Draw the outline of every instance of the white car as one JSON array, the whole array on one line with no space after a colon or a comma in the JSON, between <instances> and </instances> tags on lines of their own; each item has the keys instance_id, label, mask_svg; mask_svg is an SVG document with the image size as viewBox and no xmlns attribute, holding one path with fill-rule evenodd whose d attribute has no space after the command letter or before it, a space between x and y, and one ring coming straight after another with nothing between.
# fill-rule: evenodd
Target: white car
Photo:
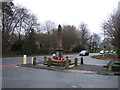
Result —
<instances>
[{"instance_id":1,"label":"white car","mask_svg":"<svg viewBox=\"0 0 120 90\"><path fill-rule=\"evenodd\" d=\"M82 50L79 54L79 56L89 56L89 52L85 50Z\"/></svg>"},{"instance_id":2,"label":"white car","mask_svg":"<svg viewBox=\"0 0 120 90\"><path fill-rule=\"evenodd\" d=\"M109 53L109 51L105 51L105 53L103 49L102 51L101 49L100 54L102 54L106 53L104 54Z\"/></svg>"},{"instance_id":3,"label":"white car","mask_svg":"<svg viewBox=\"0 0 120 90\"><path fill-rule=\"evenodd\" d=\"M104 54L104 50L102 50L101 49L100 54Z\"/></svg>"},{"instance_id":4,"label":"white car","mask_svg":"<svg viewBox=\"0 0 120 90\"><path fill-rule=\"evenodd\" d=\"M109 51L105 51L105 53L109 53Z\"/></svg>"}]
</instances>

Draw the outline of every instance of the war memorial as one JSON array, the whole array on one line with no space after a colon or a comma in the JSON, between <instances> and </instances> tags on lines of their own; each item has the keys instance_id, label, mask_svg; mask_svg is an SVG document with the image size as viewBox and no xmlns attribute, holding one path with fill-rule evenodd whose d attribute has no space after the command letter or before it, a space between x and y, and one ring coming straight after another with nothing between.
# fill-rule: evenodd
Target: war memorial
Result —
<instances>
[{"instance_id":1,"label":"war memorial","mask_svg":"<svg viewBox=\"0 0 120 90\"><path fill-rule=\"evenodd\" d=\"M35 58L37 57L32 57L31 60L31 62L27 62L27 55L24 55L23 58L23 62L22 64L18 64L19 66L26 67L41 69L51 70L56 71L68 71L70 70L72 72L79 72L92 73L96 74L109 75L109 74L112 75L110 74L115 75L120 75L120 73L118 73L120 69L117 67L112 67L118 65L119 63L119 61L115 61L115 62L110 61L107 65L103 66L92 65L84 64L84 58L83 56L77 57L72 58L72 59L67 56L65 57L63 57L63 52L62 41L61 37L62 39L62 29L61 25L58 25L57 41L57 47L55 51L55 55L54 53L51 57L46 57L45 55L42 61L43 62L38 62L40 61ZM110 71L115 71L115 73L114 73Z\"/></svg>"},{"instance_id":2,"label":"war memorial","mask_svg":"<svg viewBox=\"0 0 120 90\"><path fill-rule=\"evenodd\" d=\"M53 66L56 67L61 67L67 69L69 69L69 66L73 65L71 66L77 66L78 62L76 61L79 59L75 58L74 61L71 61L68 56L64 57L63 56L62 39L61 41L62 33L62 28L60 24L58 27L57 43L57 47L55 51L57 53L53 54L53 57L52 58L48 58L45 56L44 56L42 65L38 63L35 57L33 57L31 58L31 62L29 63L27 63L27 57L25 54L23 57L23 64L20 65L22 66L36 68L47 69L51 69L49 68ZM81 66L83 63L83 59L81 56Z\"/></svg>"}]
</instances>

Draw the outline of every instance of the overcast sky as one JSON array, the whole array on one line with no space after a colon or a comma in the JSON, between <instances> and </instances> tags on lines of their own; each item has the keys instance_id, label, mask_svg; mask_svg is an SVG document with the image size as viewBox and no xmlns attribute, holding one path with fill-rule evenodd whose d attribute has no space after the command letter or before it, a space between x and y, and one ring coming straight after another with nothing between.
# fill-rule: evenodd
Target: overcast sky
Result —
<instances>
[{"instance_id":1,"label":"overcast sky","mask_svg":"<svg viewBox=\"0 0 120 90\"><path fill-rule=\"evenodd\" d=\"M79 23L83 22L87 24L91 32L100 33L101 33L101 25L103 21L107 19L109 15L113 12L114 9L117 9L119 0L14 0L15 5L16 4L19 4L28 9L37 16L40 22L44 22L46 20L50 20L56 23L57 24L61 24L61 25L65 24L70 25L76 25L74 26L78 27Z\"/></svg>"}]
</instances>

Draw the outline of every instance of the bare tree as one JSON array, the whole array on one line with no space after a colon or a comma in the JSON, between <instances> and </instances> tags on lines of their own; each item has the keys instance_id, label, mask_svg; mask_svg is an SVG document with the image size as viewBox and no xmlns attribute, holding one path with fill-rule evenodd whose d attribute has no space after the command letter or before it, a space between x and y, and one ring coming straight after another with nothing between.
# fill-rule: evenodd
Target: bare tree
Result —
<instances>
[{"instance_id":1,"label":"bare tree","mask_svg":"<svg viewBox=\"0 0 120 90\"><path fill-rule=\"evenodd\" d=\"M14 4L11 2L0 2L2 7L1 6L2 14L2 42L3 48L2 46L3 51L9 50L10 48L10 42L9 37L10 39L10 33L9 22L11 22L13 14L12 6L13 8Z\"/></svg>"},{"instance_id":2,"label":"bare tree","mask_svg":"<svg viewBox=\"0 0 120 90\"><path fill-rule=\"evenodd\" d=\"M13 35L19 36L18 37L18 39L20 39L22 35L25 31L26 29L24 27L25 24L26 26L25 22L29 16L28 12L29 11L21 6L15 6L14 8L14 12L12 20L10 24L9 25L11 28L11 43L14 39Z\"/></svg>"},{"instance_id":3,"label":"bare tree","mask_svg":"<svg viewBox=\"0 0 120 90\"><path fill-rule=\"evenodd\" d=\"M100 40L100 36L98 34L94 33L93 33L90 37L88 41L89 46L89 50L92 52L95 52L99 51Z\"/></svg>"},{"instance_id":4,"label":"bare tree","mask_svg":"<svg viewBox=\"0 0 120 90\"><path fill-rule=\"evenodd\" d=\"M76 43L77 39L76 31L76 27L75 26L65 25L64 27L63 25L62 36L63 46L65 51L70 52L70 51Z\"/></svg>"},{"instance_id":5,"label":"bare tree","mask_svg":"<svg viewBox=\"0 0 120 90\"><path fill-rule=\"evenodd\" d=\"M112 15L108 18L109 19L104 22L102 27L108 39L109 38L110 38L112 42L111 43L116 47L119 52L120 55L120 13L117 11L115 12L112 14L110 14Z\"/></svg>"},{"instance_id":6,"label":"bare tree","mask_svg":"<svg viewBox=\"0 0 120 90\"><path fill-rule=\"evenodd\" d=\"M49 50L50 53L50 51L52 39L51 35L53 30L56 28L56 24L52 21L48 20L44 22L42 26L42 28L44 31L43 32L48 34L46 34L47 40L46 46Z\"/></svg>"},{"instance_id":7,"label":"bare tree","mask_svg":"<svg viewBox=\"0 0 120 90\"><path fill-rule=\"evenodd\" d=\"M3 11L2 17L3 15L2 19L2 23L3 27L2 31L3 35L3 49L6 49L6 44L7 46L6 41L10 46L8 47L12 46L12 50L20 50L22 46L27 45L33 45L31 46L34 50L34 48L33 48L36 41L35 34L39 32L40 32L41 28L40 26L41 26L39 22L37 20L36 16L31 13L25 8L19 5L17 6L16 7L13 3L3 2L2 5L2 13ZM23 42L24 40L24 44Z\"/></svg>"},{"instance_id":8,"label":"bare tree","mask_svg":"<svg viewBox=\"0 0 120 90\"><path fill-rule=\"evenodd\" d=\"M84 45L84 48L88 49L88 45L87 47L88 43L89 37L90 34L89 31L87 27L87 24L83 23L81 23L78 28L79 28L80 34L79 38L80 36L80 43L83 47Z\"/></svg>"},{"instance_id":9,"label":"bare tree","mask_svg":"<svg viewBox=\"0 0 120 90\"><path fill-rule=\"evenodd\" d=\"M50 35L52 31L52 30L56 28L56 24L53 22L49 20L48 20L44 22L43 25L43 29L46 33L47 32L48 35Z\"/></svg>"}]
</instances>

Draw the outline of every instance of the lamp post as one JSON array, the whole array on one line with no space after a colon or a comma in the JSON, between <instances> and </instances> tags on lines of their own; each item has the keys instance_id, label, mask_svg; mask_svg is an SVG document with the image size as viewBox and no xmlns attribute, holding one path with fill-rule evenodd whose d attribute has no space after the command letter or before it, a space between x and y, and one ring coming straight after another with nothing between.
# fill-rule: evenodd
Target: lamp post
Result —
<instances>
[{"instance_id":1,"label":"lamp post","mask_svg":"<svg viewBox=\"0 0 120 90\"><path fill-rule=\"evenodd\" d=\"M118 3L118 11L120 14L120 0Z\"/></svg>"},{"instance_id":2,"label":"lamp post","mask_svg":"<svg viewBox=\"0 0 120 90\"><path fill-rule=\"evenodd\" d=\"M104 42L103 53L103 58L105 55L105 47L106 49L105 42L105 28L104 31Z\"/></svg>"}]
</instances>

